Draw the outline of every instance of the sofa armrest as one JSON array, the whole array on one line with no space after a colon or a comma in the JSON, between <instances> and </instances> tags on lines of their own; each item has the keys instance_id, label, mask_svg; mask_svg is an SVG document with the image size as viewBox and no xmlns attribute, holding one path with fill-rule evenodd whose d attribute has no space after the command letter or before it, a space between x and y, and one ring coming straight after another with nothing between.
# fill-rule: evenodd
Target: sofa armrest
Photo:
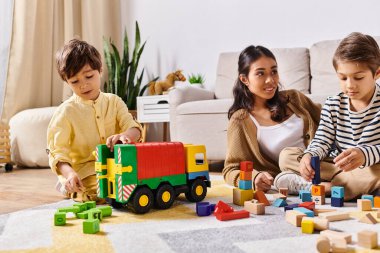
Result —
<instances>
[{"instance_id":1,"label":"sofa armrest","mask_svg":"<svg viewBox=\"0 0 380 253\"><path fill-rule=\"evenodd\" d=\"M181 104L192 101L209 100L215 98L214 92L196 87L187 86L185 87L179 87L174 89L169 92L169 103L170 125L170 137L171 141L177 140L176 131L176 108Z\"/></svg>"}]
</instances>

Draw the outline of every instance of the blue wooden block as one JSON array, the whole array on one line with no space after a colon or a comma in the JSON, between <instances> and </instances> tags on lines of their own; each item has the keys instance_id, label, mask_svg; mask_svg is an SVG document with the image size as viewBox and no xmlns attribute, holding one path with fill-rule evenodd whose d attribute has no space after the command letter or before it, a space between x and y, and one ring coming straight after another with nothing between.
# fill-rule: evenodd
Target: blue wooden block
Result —
<instances>
[{"instance_id":1,"label":"blue wooden block","mask_svg":"<svg viewBox=\"0 0 380 253\"><path fill-rule=\"evenodd\" d=\"M311 166L315 172L314 177L312 180L312 184L317 185L321 183L320 172L320 160L318 156L312 156L311 159Z\"/></svg>"},{"instance_id":2,"label":"blue wooden block","mask_svg":"<svg viewBox=\"0 0 380 253\"><path fill-rule=\"evenodd\" d=\"M371 204L373 208L374 206L374 196L372 195L362 195L361 199L366 199L371 200Z\"/></svg>"},{"instance_id":3,"label":"blue wooden block","mask_svg":"<svg viewBox=\"0 0 380 253\"><path fill-rule=\"evenodd\" d=\"M344 187L337 186L333 186L331 189L331 197L338 198L344 198Z\"/></svg>"},{"instance_id":4,"label":"blue wooden block","mask_svg":"<svg viewBox=\"0 0 380 253\"><path fill-rule=\"evenodd\" d=\"M302 193L309 193L309 191L305 190L300 190L299 192L299 196L300 200L302 196Z\"/></svg>"},{"instance_id":5,"label":"blue wooden block","mask_svg":"<svg viewBox=\"0 0 380 253\"><path fill-rule=\"evenodd\" d=\"M292 209L306 214L307 217L314 217L314 212L310 210L303 207L296 207L298 208L294 208Z\"/></svg>"},{"instance_id":6,"label":"blue wooden block","mask_svg":"<svg viewBox=\"0 0 380 253\"><path fill-rule=\"evenodd\" d=\"M247 190L252 189L252 180L239 180L239 189Z\"/></svg>"},{"instance_id":7,"label":"blue wooden block","mask_svg":"<svg viewBox=\"0 0 380 253\"><path fill-rule=\"evenodd\" d=\"M286 201L287 200L281 199L277 199L273 202L273 206L280 207L284 207L288 205Z\"/></svg>"},{"instance_id":8,"label":"blue wooden block","mask_svg":"<svg viewBox=\"0 0 380 253\"><path fill-rule=\"evenodd\" d=\"M209 216L213 212L215 208L215 204L211 204L208 202L200 202L196 203L196 212L198 216Z\"/></svg>"},{"instance_id":9,"label":"blue wooden block","mask_svg":"<svg viewBox=\"0 0 380 253\"><path fill-rule=\"evenodd\" d=\"M297 204L294 204L288 205L284 207L284 211L293 210L293 209L298 207L300 205L296 203Z\"/></svg>"},{"instance_id":10,"label":"blue wooden block","mask_svg":"<svg viewBox=\"0 0 380 253\"><path fill-rule=\"evenodd\" d=\"M301 201L303 202L307 202L312 201L311 193L309 192L303 192L301 195Z\"/></svg>"},{"instance_id":11,"label":"blue wooden block","mask_svg":"<svg viewBox=\"0 0 380 253\"><path fill-rule=\"evenodd\" d=\"M344 198L339 198L331 197L331 206L336 207L343 207L344 205Z\"/></svg>"}]
</instances>

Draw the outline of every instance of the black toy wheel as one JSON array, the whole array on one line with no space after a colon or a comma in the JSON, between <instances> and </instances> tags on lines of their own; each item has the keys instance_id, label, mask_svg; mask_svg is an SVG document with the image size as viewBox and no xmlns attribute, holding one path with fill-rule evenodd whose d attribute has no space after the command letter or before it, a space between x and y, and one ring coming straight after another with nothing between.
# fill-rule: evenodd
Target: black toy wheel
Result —
<instances>
[{"instance_id":1,"label":"black toy wheel","mask_svg":"<svg viewBox=\"0 0 380 253\"><path fill-rule=\"evenodd\" d=\"M153 204L153 194L151 190L149 188L145 187L141 187L141 188L136 189L132 197L131 195L131 199L128 203L128 207L134 212L138 214L143 214L148 212L151 208Z\"/></svg>"},{"instance_id":2,"label":"black toy wheel","mask_svg":"<svg viewBox=\"0 0 380 253\"><path fill-rule=\"evenodd\" d=\"M5 171L8 172L12 171L13 169L13 165L9 163L6 163L5 166Z\"/></svg>"},{"instance_id":3,"label":"black toy wheel","mask_svg":"<svg viewBox=\"0 0 380 253\"><path fill-rule=\"evenodd\" d=\"M207 193L207 187L205 182L201 179L195 179L195 180L190 182L189 185L189 191L185 193L186 198L190 201L193 202L197 202L202 201L205 197Z\"/></svg>"},{"instance_id":4,"label":"black toy wheel","mask_svg":"<svg viewBox=\"0 0 380 253\"><path fill-rule=\"evenodd\" d=\"M167 209L171 207L175 199L175 194L174 190L172 186L168 184L163 184L157 189L155 197L155 207L161 209Z\"/></svg>"},{"instance_id":5,"label":"black toy wheel","mask_svg":"<svg viewBox=\"0 0 380 253\"><path fill-rule=\"evenodd\" d=\"M114 199L110 198L106 198L106 202L113 207L113 208L118 209L122 208L124 205L122 203L118 202Z\"/></svg>"}]
</instances>

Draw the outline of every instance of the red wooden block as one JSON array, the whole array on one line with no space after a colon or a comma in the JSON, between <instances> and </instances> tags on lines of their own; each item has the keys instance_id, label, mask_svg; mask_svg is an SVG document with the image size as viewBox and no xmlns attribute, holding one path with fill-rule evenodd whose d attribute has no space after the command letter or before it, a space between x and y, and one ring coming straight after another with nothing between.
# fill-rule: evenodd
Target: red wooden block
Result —
<instances>
[{"instance_id":1,"label":"red wooden block","mask_svg":"<svg viewBox=\"0 0 380 253\"><path fill-rule=\"evenodd\" d=\"M224 202L222 201L218 201L218 202L215 207L214 213L215 215L223 213L229 213L234 211L234 209L230 206Z\"/></svg>"},{"instance_id":2,"label":"red wooden block","mask_svg":"<svg viewBox=\"0 0 380 253\"><path fill-rule=\"evenodd\" d=\"M244 210L240 210L238 211L231 212L225 213L219 213L215 215L218 220L223 221L232 220L236 219L249 218L250 214L248 211Z\"/></svg>"},{"instance_id":3,"label":"red wooden block","mask_svg":"<svg viewBox=\"0 0 380 253\"><path fill-rule=\"evenodd\" d=\"M299 204L299 207L303 207L308 209L312 211L314 211L315 207L315 202L303 202Z\"/></svg>"},{"instance_id":4,"label":"red wooden block","mask_svg":"<svg viewBox=\"0 0 380 253\"><path fill-rule=\"evenodd\" d=\"M254 195L254 199L257 199L261 204L262 202L265 206L269 206L270 204L270 203L266 197L263 191L262 191L256 190L258 191L255 191Z\"/></svg>"},{"instance_id":5,"label":"red wooden block","mask_svg":"<svg viewBox=\"0 0 380 253\"><path fill-rule=\"evenodd\" d=\"M249 161L243 161L241 162L240 163L240 170L242 171L246 171L248 172L253 171L253 162Z\"/></svg>"}]
</instances>

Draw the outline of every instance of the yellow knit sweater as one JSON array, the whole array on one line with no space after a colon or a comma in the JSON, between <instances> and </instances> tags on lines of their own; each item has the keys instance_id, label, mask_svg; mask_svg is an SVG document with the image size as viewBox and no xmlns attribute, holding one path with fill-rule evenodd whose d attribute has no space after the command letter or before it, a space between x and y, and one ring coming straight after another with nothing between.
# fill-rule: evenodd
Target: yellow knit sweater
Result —
<instances>
[{"instance_id":1,"label":"yellow knit sweater","mask_svg":"<svg viewBox=\"0 0 380 253\"><path fill-rule=\"evenodd\" d=\"M239 177L240 170L239 165L241 161L253 161L253 165L254 169L253 174L253 180L260 171L267 171L273 176L275 176L281 172L277 163L272 160L265 154L261 152L257 139L257 128L249 116L249 112L244 109L240 109L233 114L228 124L227 137L228 146L224 168L222 172L225 180L229 185L237 186ZM306 96L302 93L296 90L279 91L290 99L287 105L290 110L303 120L304 124L304 140L305 148L310 143L317 129L320 117L321 107L319 104L315 104Z\"/></svg>"}]
</instances>

